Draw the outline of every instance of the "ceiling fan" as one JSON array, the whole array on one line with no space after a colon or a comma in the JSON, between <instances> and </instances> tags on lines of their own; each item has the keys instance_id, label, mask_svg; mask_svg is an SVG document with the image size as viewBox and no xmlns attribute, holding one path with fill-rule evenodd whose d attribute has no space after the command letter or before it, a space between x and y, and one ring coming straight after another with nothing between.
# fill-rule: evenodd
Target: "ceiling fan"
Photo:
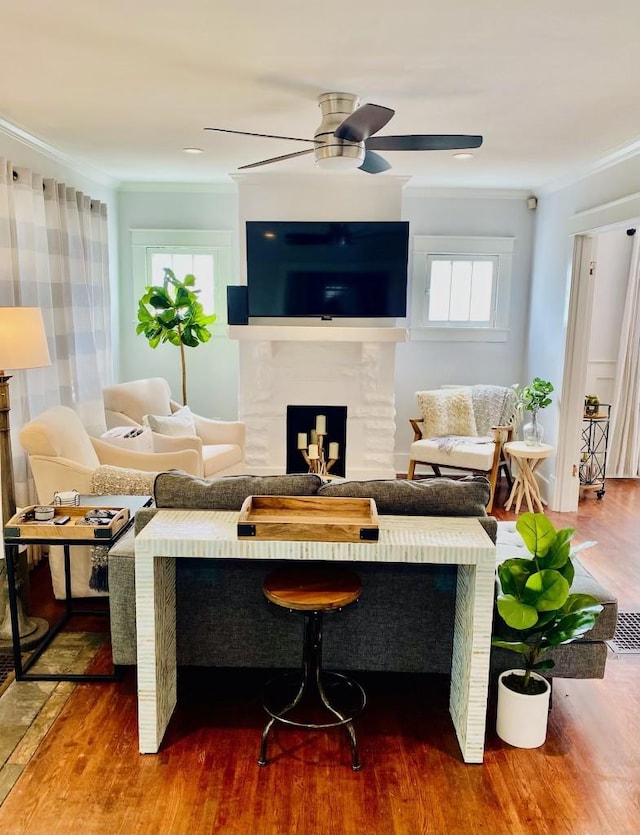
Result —
<instances>
[{"instance_id":1,"label":"ceiling fan","mask_svg":"<svg viewBox=\"0 0 640 835\"><path fill-rule=\"evenodd\" d=\"M317 166L328 169L341 170L357 168L371 174L377 174L389 169L391 165L376 151L414 151L467 149L481 147L483 136L473 135L419 135L373 136L390 121L396 111L383 106L369 103L359 106L359 96L349 93L333 92L321 94L318 99L322 120L312 139L256 133L219 128L208 127L204 130L312 143L314 147L240 166L240 169L250 169L313 153Z\"/></svg>"}]
</instances>

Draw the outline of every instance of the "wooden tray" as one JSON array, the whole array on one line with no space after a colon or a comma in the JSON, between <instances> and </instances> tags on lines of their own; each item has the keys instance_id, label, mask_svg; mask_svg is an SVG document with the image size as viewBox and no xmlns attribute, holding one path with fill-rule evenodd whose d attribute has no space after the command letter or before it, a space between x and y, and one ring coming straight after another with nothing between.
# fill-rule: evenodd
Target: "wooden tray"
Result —
<instances>
[{"instance_id":1,"label":"wooden tray","mask_svg":"<svg viewBox=\"0 0 640 835\"><path fill-rule=\"evenodd\" d=\"M244 501L240 513L237 530L239 539L335 541L351 542L362 541L377 541L379 533L377 509L374 500L366 498L334 497L250 496Z\"/></svg>"},{"instance_id":2,"label":"wooden tray","mask_svg":"<svg viewBox=\"0 0 640 835\"><path fill-rule=\"evenodd\" d=\"M90 539L112 539L121 528L128 523L130 516L129 508L100 507L100 509L114 511L116 515L107 524L93 525L86 522L84 518L87 512L98 510L96 506L91 507L83 506L54 506L54 520L42 522L24 518L35 506L25 508L13 516L5 526L4 535L6 540L23 538L31 539L53 540L58 539L68 541L75 539L83 540ZM70 520L64 524L54 524L55 519L70 516Z\"/></svg>"}]
</instances>

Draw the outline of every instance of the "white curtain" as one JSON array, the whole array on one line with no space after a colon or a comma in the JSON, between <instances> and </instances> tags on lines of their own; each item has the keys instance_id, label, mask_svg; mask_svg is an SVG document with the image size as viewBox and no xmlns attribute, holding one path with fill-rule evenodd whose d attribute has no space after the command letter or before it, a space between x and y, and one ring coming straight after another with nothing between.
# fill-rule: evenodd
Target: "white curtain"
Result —
<instances>
[{"instance_id":1,"label":"white curtain","mask_svg":"<svg viewBox=\"0 0 640 835\"><path fill-rule=\"evenodd\" d=\"M611 434L609 454L607 465L608 474L620 477L640 477L640 233L636 232L634 237L616 370L615 386L611 412Z\"/></svg>"},{"instance_id":2,"label":"white curtain","mask_svg":"<svg viewBox=\"0 0 640 835\"><path fill-rule=\"evenodd\" d=\"M102 388L111 383L110 305L106 205L52 179L46 179L30 170L14 166L7 160L0 157L0 306L37 306L42 310L52 364L46 368L15 372L10 383L12 449L18 507L36 502L26 456L18 441L19 429L49 406L62 404L75 408L90 434L99 435L105 430Z\"/></svg>"}]
</instances>

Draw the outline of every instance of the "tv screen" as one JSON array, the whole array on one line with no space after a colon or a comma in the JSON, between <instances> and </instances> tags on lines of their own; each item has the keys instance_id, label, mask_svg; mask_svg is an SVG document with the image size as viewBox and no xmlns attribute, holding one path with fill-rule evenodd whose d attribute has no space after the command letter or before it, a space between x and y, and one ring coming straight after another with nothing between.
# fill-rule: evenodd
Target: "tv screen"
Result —
<instances>
[{"instance_id":1,"label":"tv screen","mask_svg":"<svg viewBox=\"0 0 640 835\"><path fill-rule=\"evenodd\" d=\"M408 222L386 222L248 221L246 225L247 251L248 314L252 317L317 317L327 319L338 317L361 318L404 317L406 312L408 246Z\"/></svg>"}]
</instances>

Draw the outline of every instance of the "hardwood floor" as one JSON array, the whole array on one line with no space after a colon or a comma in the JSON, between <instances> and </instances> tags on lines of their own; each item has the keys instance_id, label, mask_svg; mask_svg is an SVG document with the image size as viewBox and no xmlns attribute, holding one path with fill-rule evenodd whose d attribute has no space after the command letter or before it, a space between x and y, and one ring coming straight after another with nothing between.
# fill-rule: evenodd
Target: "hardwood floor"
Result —
<instances>
[{"instance_id":1,"label":"hardwood floor","mask_svg":"<svg viewBox=\"0 0 640 835\"><path fill-rule=\"evenodd\" d=\"M371 675L359 677L369 693L369 704L357 723L364 768L353 774L345 737L338 731L308 734L282 728L273 735L273 762L264 769L255 765L264 717L258 698L262 673L183 670L179 678L179 702L159 755L141 755L137 751L135 677L132 670L121 683L79 685L0 810L0 833L132 833L268 835L417 835L424 833L455 835L538 833L558 835L630 834L640 831L640 709L640 655L609 657L605 680L556 680L547 741L540 749L513 749L495 736L495 705L490 703L485 763L471 766L463 764L447 711L446 677ZM576 525L576 541L595 539L599 543L581 554L581 561L620 598L621 609L640 609L640 482L610 481L604 499L585 498L576 514L548 514L558 526ZM506 496L499 495L494 513L501 519L516 517L500 510Z\"/></svg>"}]
</instances>

